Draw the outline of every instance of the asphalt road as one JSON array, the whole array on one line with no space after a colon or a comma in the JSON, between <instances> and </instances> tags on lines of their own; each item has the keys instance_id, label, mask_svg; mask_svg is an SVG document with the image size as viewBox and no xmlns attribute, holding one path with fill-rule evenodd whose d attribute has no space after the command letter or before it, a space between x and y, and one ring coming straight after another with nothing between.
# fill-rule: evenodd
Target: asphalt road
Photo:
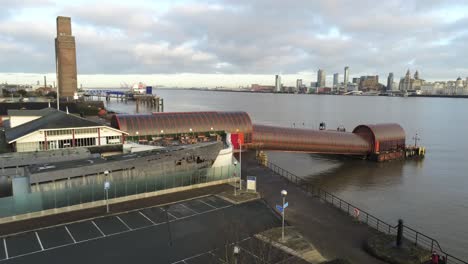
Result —
<instances>
[{"instance_id":1,"label":"asphalt road","mask_svg":"<svg viewBox=\"0 0 468 264\"><path fill-rule=\"evenodd\" d=\"M216 254L210 253L210 256L225 256L225 245L237 241L252 241L252 235L270 228L280 226L280 222L267 206L260 201L251 202L240 205L232 205L216 197L212 196L174 204L167 207L155 207L74 223L33 231L0 240L0 263L32 263L36 264L65 263L177 263L198 263L197 258L202 261L202 257L207 257L206 253L217 249ZM283 262L290 256L280 255L273 263L303 263L299 260Z\"/></svg>"}]
</instances>

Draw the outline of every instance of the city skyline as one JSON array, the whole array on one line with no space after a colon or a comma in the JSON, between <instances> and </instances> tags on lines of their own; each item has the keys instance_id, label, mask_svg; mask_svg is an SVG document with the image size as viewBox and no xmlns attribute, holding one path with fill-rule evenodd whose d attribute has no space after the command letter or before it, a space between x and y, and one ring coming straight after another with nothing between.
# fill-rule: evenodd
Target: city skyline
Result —
<instances>
[{"instance_id":1,"label":"city skyline","mask_svg":"<svg viewBox=\"0 0 468 264\"><path fill-rule=\"evenodd\" d=\"M297 79L303 79L305 83L316 80L316 72L320 67L329 73L342 73L344 66L350 66L350 78L366 75L386 76L393 71L396 80L403 76L407 69L420 71L427 81L451 80L468 75L467 58L462 56L464 40L468 39L468 33L463 30L468 20L468 4L462 4L457 1L391 1L377 5L369 5L364 1L354 1L355 5L347 5L345 1L333 1L284 3L279 1L250 3L246 1L182 1L153 3L149 1L116 1L112 8L108 8L109 2L92 5L86 0L77 1L72 5L62 1L7 1L0 12L0 82L34 83L45 75L53 81L55 68L54 49L55 15L71 16L76 39L77 55L78 83L84 86L118 86L122 83L144 82L169 86L222 86L231 87L246 86L252 83L271 83L271 75L280 74L284 85L294 86ZM277 15L299 12L305 16L285 16L279 21L274 19ZM308 13L318 14L312 21L304 18ZM332 74L327 74L327 83L332 83ZM218 17L223 17L223 23L214 23ZM375 13L383 14L376 18Z\"/></svg>"}]
</instances>

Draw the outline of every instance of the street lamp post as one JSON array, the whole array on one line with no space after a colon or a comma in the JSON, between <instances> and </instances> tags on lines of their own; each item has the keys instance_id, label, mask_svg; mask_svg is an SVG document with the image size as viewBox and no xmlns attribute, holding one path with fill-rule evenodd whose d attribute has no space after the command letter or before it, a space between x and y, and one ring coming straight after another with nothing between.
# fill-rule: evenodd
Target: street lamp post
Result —
<instances>
[{"instance_id":1,"label":"street lamp post","mask_svg":"<svg viewBox=\"0 0 468 264\"><path fill-rule=\"evenodd\" d=\"M236 173L237 165L237 161L234 161L234 167L235 165L234 174L234 180L235 178L234 185L234 196L237 196L237 192L236 188L237 190L236 184L237 186L236 179Z\"/></svg>"},{"instance_id":2,"label":"street lamp post","mask_svg":"<svg viewBox=\"0 0 468 264\"><path fill-rule=\"evenodd\" d=\"M238 139L239 149L239 160L240 170L239 175L240 191L242 191L242 176L241 178L242 172L242 157L241 159L242 147L241 141L242 140Z\"/></svg>"},{"instance_id":3,"label":"street lamp post","mask_svg":"<svg viewBox=\"0 0 468 264\"><path fill-rule=\"evenodd\" d=\"M235 264L239 263L238 262L238 258L240 251L240 247L238 245L234 245L233 249L234 263Z\"/></svg>"},{"instance_id":4,"label":"street lamp post","mask_svg":"<svg viewBox=\"0 0 468 264\"><path fill-rule=\"evenodd\" d=\"M110 187L110 183L108 179L109 172L107 169L105 172L104 170L105 179L104 186L106 198L106 211L108 214L110 210L109 209L108 192Z\"/></svg>"},{"instance_id":5,"label":"street lamp post","mask_svg":"<svg viewBox=\"0 0 468 264\"><path fill-rule=\"evenodd\" d=\"M285 214L285 207L284 209L285 204L285 200L287 195L287 191L285 190L283 190L281 191L282 201L283 199L282 204L282 209L283 207L282 214L282 240L284 243L284 230Z\"/></svg>"}]
</instances>

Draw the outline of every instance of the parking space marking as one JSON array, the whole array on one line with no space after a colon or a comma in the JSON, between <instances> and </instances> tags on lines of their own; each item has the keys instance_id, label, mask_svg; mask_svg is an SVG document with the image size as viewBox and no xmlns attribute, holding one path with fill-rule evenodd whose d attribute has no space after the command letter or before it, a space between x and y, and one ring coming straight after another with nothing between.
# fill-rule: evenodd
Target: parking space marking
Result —
<instances>
[{"instance_id":1,"label":"parking space marking","mask_svg":"<svg viewBox=\"0 0 468 264\"><path fill-rule=\"evenodd\" d=\"M176 217L170 213L167 209L162 209L164 208L159 207L163 212L167 213L167 214L175 219L180 219Z\"/></svg>"},{"instance_id":2,"label":"parking space marking","mask_svg":"<svg viewBox=\"0 0 468 264\"><path fill-rule=\"evenodd\" d=\"M203 255L208 254L212 255L213 257L217 257L220 262L227 263L225 262L213 253L213 252L221 248L216 248L205 252L194 255L189 257L172 263L173 264L182 263L180 262L187 263L186 261L199 257ZM232 245L239 244L243 242L252 238L253 237L246 237L236 242L233 242L227 245ZM259 258L258 256L257 258Z\"/></svg>"},{"instance_id":3,"label":"parking space marking","mask_svg":"<svg viewBox=\"0 0 468 264\"><path fill-rule=\"evenodd\" d=\"M9 259L7 246L6 242L6 238L3 238L4 249L5 251L6 259Z\"/></svg>"},{"instance_id":4,"label":"parking space marking","mask_svg":"<svg viewBox=\"0 0 468 264\"><path fill-rule=\"evenodd\" d=\"M75 239L65 224L64 226L67 232L73 241L75 244L76 242L76 240Z\"/></svg>"},{"instance_id":5,"label":"parking space marking","mask_svg":"<svg viewBox=\"0 0 468 264\"><path fill-rule=\"evenodd\" d=\"M119 220L121 221L119 222L121 222L130 230L134 230L128 226L118 215L114 216Z\"/></svg>"},{"instance_id":6,"label":"parking space marking","mask_svg":"<svg viewBox=\"0 0 468 264\"><path fill-rule=\"evenodd\" d=\"M182 260L180 260L176 262L172 263L174 264L179 263L181 262L186 263L185 260L189 260L203 255L212 252L210 251L206 252L200 253L199 254L192 256L189 257Z\"/></svg>"},{"instance_id":7,"label":"parking space marking","mask_svg":"<svg viewBox=\"0 0 468 264\"><path fill-rule=\"evenodd\" d=\"M5 251L6 258L0 261L1 262L11 259L15 259L21 257L59 248L82 243L99 239L107 237L99 227L92 219L87 220L92 223L96 228L103 236L95 237L78 241L75 238L67 226L67 224L57 225L58 226L63 226L73 242L66 244L48 248L44 248L40 239L39 235L35 230L31 230L24 232L35 232L39 244L42 249L31 252L23 254L13 256L9 256L6 238L3 238L3 242ZM182 217L176 217L168 211L159 206L147 207L150 208L158 208L169 215L175 219L169 220L169 222L174 222L179 220L188 218L228 208L233 206L233 203L225 206L220 207L216 207L209 205L214 208L207 211L196 213L195 214ZM115 216L128 230L108 235L111 236L132 231L160 225L168 223L166 222L156 223L147 217L147 216L138 210L142 209L138 209L127 212L132 212L137 211L148 220L153 224L150 225L133 229L117 215ZM185 260L191 259L196 256L192 256L184 260L179 260L178 263L187 263ZM40 230L50 228L56 226L52 226L44 228L36 229L37 231ZM208 252L204 253L214 255L211 250ZM186 208L195 212L194 210L187 207L188 206L182 205ZM67 223L69 224L80 223L81 221L76 222ZM15 235L23 234L24 233L19 233Z\"/></svg>"},{"instance_id":8,"label":"parking space marking","mask_svg":"<svg viewBox=\"0 0 468 264\"><path fill-rule=\"evenodd\" d=\"M153 221L140 211L138 211L141 215L149 221L154 225L155 225L157 224Z\"/></svg>"},{"instance_id":9,"label":"parking space marking","mask_svg":"<svg viewBox=\"0 0 468 264\"><path fill-rule=\"evenodd\" d=\"M35 232L36 237L41 248L41 250L44 250L44 248L41 241L39 236L37 232Z\"/></svg>"},{"instance_id":10,"label":"parking space marking","mask_svg":"<svg viewBox=\"0 0 468 264\"><path fill-rule=\"evenodd\" d=\"M218 208L212 205L207 203L200 199L201 200L197 200L204 204L213 208L214 209Z\"/></svg>"},{"instance_id":11,"label":"parking space marking","mask_svg":"<svg viewBox=\"0 0 468 264\"><path fill-rule=\"evenodd\" d=\"M185 208L186 208L191 211L195 213L196 214L200 213L196 211L181 203L179 204L184 207Z\"/></svg>"},{"instance_id":12,"label":"parking space marking","mask_svg":"<svg viewBox=\"0 0 468 264\"><path fill-rule=\"evenodd\" d=\"M106 235L104 233L97 225L94 221L95 220L91 220L92 223L97 229L99 231L104 238Z\"/></svg>"}]
</instances>

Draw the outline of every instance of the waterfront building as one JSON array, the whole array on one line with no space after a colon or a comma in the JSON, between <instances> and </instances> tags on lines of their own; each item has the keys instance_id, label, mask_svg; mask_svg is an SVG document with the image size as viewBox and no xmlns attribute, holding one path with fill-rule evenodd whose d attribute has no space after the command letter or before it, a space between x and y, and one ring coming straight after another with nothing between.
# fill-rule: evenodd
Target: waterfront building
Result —
<instances>
[{"instance_id":1,"label":"waterfront building","mask_svg":"<svg viewBox=\"0 0 468 264\"><path fill-rule=\"evenodd\" d=\"M77 147L101 146L108 145L122 144L127 133L105 125L51 108L39 110L9 110L9 127L5 131L5 137L8 144L12 150L18 152L41 151Z\"/></svg>"},{"instance_id":2,"label":"waterfront building","mask_svg":"<svg viewBox=\"0 0 468 264\"><path fill-rule=\"evenodd\" d=\"M348 83L347 86L345 86L347 90L346 92L351 91L358 91L358 87L359 88L357 83Z\"/></svg>"},{"instance_id":3,"label":"waterfront building","mask_svg":"<svg viewBox=\"0 0 468 264\"><path fill-rule=\"evenodd\" d=\"M333 76L333 88L336 89L338 88L339 80L338 81L339 77L339 73L334 73Z\"/></svg>"},{"instance_id":4,"label":"waterfront building","mask_svg":"<svg viewBox=\"0 0 468 264\"><path fill-rule=\"evenodd\" d=\"M71 23L71 18L59 16L56 21L57 25L57 36L55 40L56 67L58 83L59 97L72 98L77 91L77 77L76 54L75 38L72 34Z\"/></svg>"},{"instance_id":5,"label":"waterfront building","mask_svg":"<svg viewBox=\"0 0 468 264\"><path fill-rule=\"evenodd\" d=\"M274 92L275 90L275 86L263 85L255 84L251 84L251 91L254 92Z\"/></svg>"},{"instance_id":6,"label":"waterfront building","mask_svg":"<svg viewBox=\"0 0 468 264\"><path fill-rule=\"evenodd\" d=\"M317 87L320 88L324 88L326 85L326 75L324 70L323 69L319 69L317 75Z\"/></svg>"},{"instance_id":7,"label":"waterfront building","mask_svg":"<svg viewBox=\"0 0 468 264\"><path fill-rule=\"evenodd\" d=\"M414 77L415 78L411 78L410 70L408 69L406 73L405 77L400 79L399 90L404 91L416 91L421 90L422 85L426 82L424 81L426 80L420 79L418 70L415 72Z\"/></svg>"},{"instance_id":8,"label":"waterfront building","mask_svg":"<svg viewBox=\"0 0 468 264\"><path fill-rule=\"evenodd\" d=\"M358 77L356 77L352 79L352 83L355 84L359 84L360 82L360 78Z\"/></svg>"},{"instance_id":9,"label":"waterfront building","mask_svg":"<svg viewBox=\"0 0 468 264\"><path fill-rule=\"evenodd\" d=\"M280 75L276 75L275 78L275 92L279 93L282 92L281 77Z\"/></svg>"},{"instance_id":10,"label":"waterfront building","mask_svg":"<svg viewBox=\"0 0 468 264\"><path fill-rule=\"evenodd\" d=\"M399 90L404 91L412 90L411 89L411 81L410 70L408 69L406 73L405 77L400 80L399 89Z\"/></svg>"},{"instance_id":11,"label":"waterfront building","mask_svg":"<svg viewBox=\"0 0 468 264\"><path fill-rule=\"evenodd\" d=\"M389 73L387 80L387 91L392 91L393 89L394 78L394 74L393 73Z\"/></svg>"},{"instance_id":12,"label":"waterfront building","mask_svg":"<svg viewBox=\"0 0 468 264\"><path fill-rule=\"evenodd\" d=\"M301 91L303 85L302 80L303 79L297 79L296 82L296 88L295 92L298 93Z\"/></svg>"},{"instance_id":13,"label":"waterfront building","mask_svg":"<svg viewBox=\"0 0 468 264\"><path fill-rule=\"evenodd\" d=\"M364 91L378 91L382 88L380 84L379 83L379 76L377 75L373 76L361 76L360 79L359 86L359 90Z\"/></svg>"},{"instance_id":14,"label":"waterfront building","mask_svg":"<svg viewBox=\"0 0 468 264\"><path fill-rule=\"evenodd\" d=\"M468 90L462 80L461 77L458 77L455 84L456 85L455 94L460 95L468 95Z\"/></svg>"},{"instance_id":15,"label":"waterfront building","mask_svg":"<svg viewBox=\"0 0 468 264\"><path fill-rule=\"evenodd\" d=\"M345 86L349 83L349 68L347 65L344 69L344 80L343 82Z\"/></svg>"}]
</instances>

